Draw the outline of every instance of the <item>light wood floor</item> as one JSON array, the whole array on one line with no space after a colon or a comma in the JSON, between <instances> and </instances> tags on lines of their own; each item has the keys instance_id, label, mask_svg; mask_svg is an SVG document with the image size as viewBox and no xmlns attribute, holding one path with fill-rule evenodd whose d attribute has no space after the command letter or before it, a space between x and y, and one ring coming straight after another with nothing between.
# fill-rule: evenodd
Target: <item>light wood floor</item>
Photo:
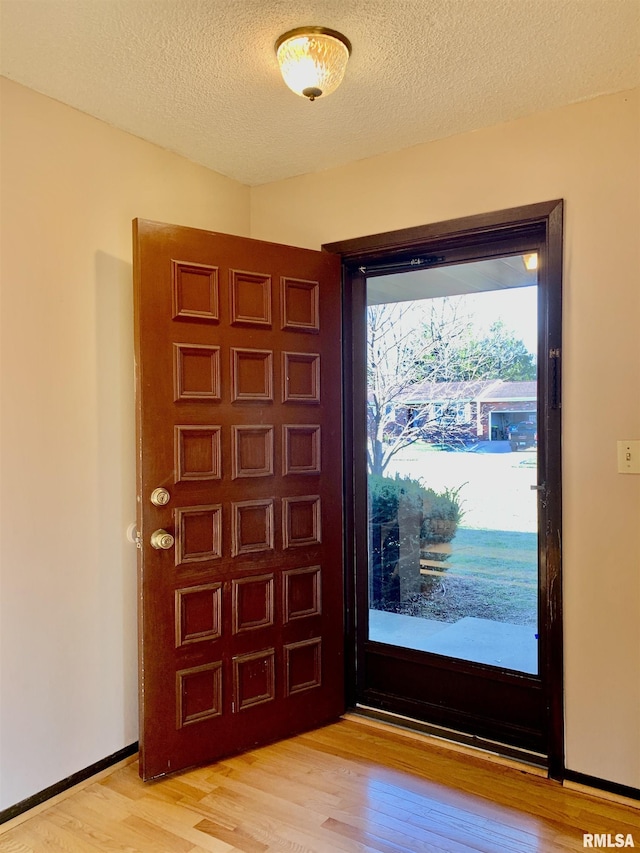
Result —
<instances>
[{"instance_id":1,"label":"light wood floor","mask_svg":"<svg viewBox=\"0 0 640 853\"><path fill-rule=\"evenodd\" d=\"M475 756L457 753L432 741L348 719L314 732L155 783L141 783L135 762L89 784L0 834L1 853L93 853L99 851L158 853L266 853L270 851L293 853L370 853L535 853L583 850L583 833L633 834L636 849L640 847L640 809L565 789L546 779Z\"/></svg>"}]
</instances>

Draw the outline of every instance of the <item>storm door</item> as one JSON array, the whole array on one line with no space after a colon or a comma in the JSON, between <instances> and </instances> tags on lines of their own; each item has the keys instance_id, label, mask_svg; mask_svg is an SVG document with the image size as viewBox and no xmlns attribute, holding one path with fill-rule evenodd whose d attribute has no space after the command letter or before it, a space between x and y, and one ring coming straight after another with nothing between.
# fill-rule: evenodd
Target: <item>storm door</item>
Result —
<instances>
[{"instance_id":1,"label":"storm door","mask_svg":"<svg viewBox=\"0 0 640 853\"><path fill-rule=\"evenodd\" d=\"M330 246L345 262L352 334L350 364L353 393L353 527L356 544L353 570L354 704L377 715L399 715L462 740L494 746L559 772L562 766L560 571L560 281L561 203L557 202Z\"/></svg>"}]
</instances>

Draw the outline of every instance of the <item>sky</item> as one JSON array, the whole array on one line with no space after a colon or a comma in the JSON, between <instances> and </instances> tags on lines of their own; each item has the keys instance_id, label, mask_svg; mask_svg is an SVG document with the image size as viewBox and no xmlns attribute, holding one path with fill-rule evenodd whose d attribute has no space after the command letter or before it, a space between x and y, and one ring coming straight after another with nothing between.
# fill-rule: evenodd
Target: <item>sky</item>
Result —
<instances>
[{"instance_id":1,"label":"sky","mask_svg":"<svg viewBox=\"0 0 640 853\"><path fill-rule=\"evenodd\" d=\"M408 323L410 328L430 314L432 309L449 317L454 309L459 317L470 317L473 321L475 336L482 337L496 320L502 320L507 330L524 343L528 351L535 354L537 349L537 272L525 270L524 256L514 255L420 270L398 271L373 275L367 278L367 300L369 304L397 303L404 306L402 325ZM443 299L452 300L448 310L437 308Z\"/></svg>"},{"instance_id":2,"label":"sky","mask_svg":"<svg viewBox=\"0 0 640 853\"><path fill-rule=\"evenodd\" d=\"M492 323L499 319L503 320L506 327L514 333L515 337L523 341L529 352L535 353L537 345L537 286L511 288L500 291L496 290L473 294L469 294L464 298L470 312L482 330L486 332Z\"/></svg>"},{"instance_id":3,"label":"sky","mask_svg":"<svg viewBox=\"0 0 640 853\"><path fill-rule=\"evenodd\" d=\"M513 333L515 338L522 341L530 353L536 354L538 333L537 324L537 286L533 285L486 291L448 297L433 297L420 300L391 303L401 306L402 315L395 321L408 331L428 318L431 307L444 300L458 301L458 316L468 315L472 319L477 337L483 336L494 322L502 320L507 330Z\"/></svg>"}]
</instances>

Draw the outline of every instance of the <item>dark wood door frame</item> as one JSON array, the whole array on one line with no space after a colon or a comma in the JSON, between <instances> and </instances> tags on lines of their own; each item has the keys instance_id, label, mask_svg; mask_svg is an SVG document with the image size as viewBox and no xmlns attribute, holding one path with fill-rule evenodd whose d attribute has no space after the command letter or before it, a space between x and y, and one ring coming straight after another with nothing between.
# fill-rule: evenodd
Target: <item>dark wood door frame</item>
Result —
<instances>
[{"instance_id":1,"label":"dark wood door frame","mask_svg":"<svg viewBox=\"0 0 640 853\"><path fill-rule=\"evenodd\" d=\"M536 250L540 259L538 278L540 295L538 376L540 392L537 421L545 427L540 430L538 448L542 489L539 504L540 581L539 606L541 661L539 705L541 717L540 743L547 758L549 775L557 780L564 777L563 662L561 574L561 314L563 218L563 200L552 201L327 244L322 248L342 256L345 341L345 407L344 411L346 563L346 629L347 699L353 707L360 701L365 663L362 651L367 641L366 626L357 614L368 605L366 589L357 593L355 578L367 554L366 440L363 428L366 418L365 369L362 355L365 351L364 302L366 274L379 265L391 272L422 266L447 265ZM482 666L455 661L453 667L480 678L487 674ZM464 726L465 718L454 714L451 728ZM434 722L443 725L443 717L437 714ZM499 726L494 739L501 741ZM492 735L486 730L474 734ZM434 657L436 668L443 665Z\"/></svg>"}]
</instances>

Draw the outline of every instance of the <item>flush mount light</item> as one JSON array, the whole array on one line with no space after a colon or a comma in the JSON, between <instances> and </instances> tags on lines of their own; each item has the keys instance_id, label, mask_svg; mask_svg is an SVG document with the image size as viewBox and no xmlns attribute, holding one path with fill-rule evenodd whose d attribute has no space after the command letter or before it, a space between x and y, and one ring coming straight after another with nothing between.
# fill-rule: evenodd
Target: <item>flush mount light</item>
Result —
<instances>
[{"instance_id":1,"label":"flush mount light","mask_svg":"<svg viewBox=\"0 0 640 853\"><path fill-rule=\"evenodd\" d=\"M331 94L341 83L351 51L351 44L345 36L336 31L322 27L311 26L298 28L287 32L278 38L275 45L276 55L284 81L289 88L297 94L312 101L321 96Z\"/></svg>"}]
</instances>

